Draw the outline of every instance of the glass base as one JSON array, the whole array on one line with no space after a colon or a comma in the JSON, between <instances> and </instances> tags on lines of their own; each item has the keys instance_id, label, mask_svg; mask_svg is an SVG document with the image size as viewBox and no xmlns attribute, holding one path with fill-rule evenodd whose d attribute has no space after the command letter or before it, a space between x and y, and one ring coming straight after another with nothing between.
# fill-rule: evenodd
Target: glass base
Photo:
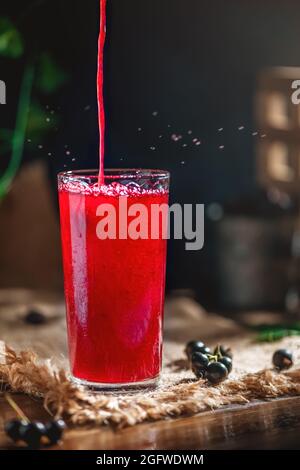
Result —
<instances>
[{"instance_id":1,"label":"glass base","mask_svg":"<svg viewBox=\"0 0 300 470\"><path fill-rule=\"evenodd\" d=\"M72 382L76 385L85 387L88 391L93 392L120 392L118 393L135 391L137 392L140 390L153 390L158 386L160 377L159 374L157 377L143 381L131 383L122 383L118 384L108 383L104 383L90 382L86 380L77 378L71 375Z\"/></svg>"}]
</instances>

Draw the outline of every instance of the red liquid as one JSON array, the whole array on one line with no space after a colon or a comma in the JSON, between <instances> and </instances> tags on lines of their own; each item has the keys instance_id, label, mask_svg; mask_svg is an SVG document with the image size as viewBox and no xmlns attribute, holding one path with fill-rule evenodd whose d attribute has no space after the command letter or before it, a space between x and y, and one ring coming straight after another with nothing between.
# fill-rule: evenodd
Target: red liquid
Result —
<instances>
[{"instance_id":1,"label":"red liquid","mask_svg":"<svg viewBox=\"0 0 300 470\"><path fill-rule=\"evenodd\" d=\"M59 191L67 315L70 361L73 375L77 378L96 383L117 384L139 382L158 377L161 368L162 348L162 325L165 279L166 241L161 237L157 240L148 239L144 240L119 239L113 240L98 240L96 233L97 224L101 218L96 216L96 211L99 205L105 203L113 204L118 215L119 194L107 195L103 189L98 195L69 192L61 186ZM144 204L149 210L152 204L168 203L168 191L144 191L138 195L126 188L128 208L135 203Z\"/></svg>"},{"instance_id":2,"label":"red liquid","mask_svg":"<svg viewBox=\"0 0 300 470\"><path fill-rule=\"evenodd\" d=\"M103 69L104 55L104 50L106 34L106 0L100 0L100 25L98 45L98 64L97 83L98 105L99 138L99 184L102 184L104 179L104 165L105 143L105 117L104 98L103 94L104 82L104 73Z\"/></svg>"}]
</instances>

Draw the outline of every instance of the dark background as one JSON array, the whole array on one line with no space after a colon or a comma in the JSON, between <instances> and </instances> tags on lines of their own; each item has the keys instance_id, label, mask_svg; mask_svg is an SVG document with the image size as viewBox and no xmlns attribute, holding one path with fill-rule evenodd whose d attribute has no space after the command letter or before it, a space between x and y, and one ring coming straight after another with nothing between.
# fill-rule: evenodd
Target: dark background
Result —
<instances>
[{"instance_id":1,"label":"dark background","mask_svg":"<svg viewBox=\"0 0 300 470\"><path fill-rule=\"evenodd\" d=\"M296 0L247 0L108 0L108 35L105 66L105 87L107 119L106 167L158 167L168 169L172 172L171 202L201 203L224 202L240 199L258 192L255 173L255 138L251 135L256 129L253 113L253 101L258 73L263 68L275 65L300 66L300 3ZM36 158L46 158L49 165L49 171L54 187L56 172L63 169L96 167L98 142L96 95L96 73L99 0L82 1L74 0L7 1L1 0L0 15L12 17L26 39L28 52L50 50L57 62L69 75L69 80L61 90L53 96L44 98L44 105L56 109L61 119L56 131L43 141L43 149L27 145L23 162ZM185 252L183 242L170 242L168 288L195 288L204 303L209 303L215 280L213 239L207 222L206 247L202 252ZM0 110L1 127L13 127L22 71L26 57L19 62L0 60L0 78L6 81L8 89L8 104ZM184 137L175 143L170 136L175 133ZM196 137L201 140L201 146L195 146L191 140ZM66 155L66 144L71 154Z\"/></svg>"}]
</instances>

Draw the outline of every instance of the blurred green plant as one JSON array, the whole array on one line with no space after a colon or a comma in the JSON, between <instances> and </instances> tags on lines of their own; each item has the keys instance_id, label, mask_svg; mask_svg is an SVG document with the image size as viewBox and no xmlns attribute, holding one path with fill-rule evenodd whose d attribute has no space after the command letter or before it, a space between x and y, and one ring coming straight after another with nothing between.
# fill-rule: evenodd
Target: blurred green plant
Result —
<instances>
[{"instance_id":1,"label":"blurred green plant","mask_svg":"<svg viewBox=\"0 0 300 470\"><path fill-rule=\"evenodd\" d=\"M296 336L300 336L300 323L295 323L293 324L285 325L281 324L275 325L262 325L253 328L258 332L256 339L257 342L275 342L280 340L286 337Z\"/></svg>"},{"instance_id":2,"label":"blurred green plant","mask_svg":"<svg viewBox=\"0 0 300 470\"><path fill-rule=\"evenodd\" d=\"M21 57L24 51L24 44L23 39L20 34L11 21L7 18L0 18L0 54L5 57L16 59Z\"/></svg>"},{"instance_id":3,"label":"blurred green plant","mask_svg":"<svg viewBox=\"0 0 300 470\"><path fill-rule=\"evenodd\" d=\"M45 134L58 124L59 121L57 116L51 114L51 120L41 106L36 100L32 100L29 111L28 115L27 128L27 134L30 138L32 142L38 142L41 140L41 136Z\"/></svg>"},{"instance_id":4,"label":"blurred green plant","mask_svg":"<svg viewBox=\"0 0 300 470\"><path fill-rule=\"evenodd\" d=\"M32 66L27 66L23 78L20 95L20 97L17 114L16 126L11 139L12 154L7 168L0 180L0 199L4 197L8 190L21 162L24 147L30 102L31 93L34 74L34 70Z\"/></svg>"},{"instance_id":5,"label":"blurred green plant","mask_svg":"<svg viewBox=\"0 0 300 470\"><path fill-rule=\"evenodd\" d=\"M45 94L49 94L53 93L65 83L67 79L66 73L58 67L54 60L49 53L42 53L40 57L37 73L37 78L36 83L39 90Z\"/></svg>"},{"instance_id":6,"label":"blurred green plant","mask_svg":"<svg viewBox=\"0 0 300 470\"><path fill-rule=\"evenodd\" d=\"M33 141L41 141L45 134L58 125L58 115L51 115L51 120L39 102L37 98L33 98L33 92L35 91L34 95L38 94L49 95L55 93L68 79L67 75L56 63L49 52L42 51L39 55L29 59L29 63L25 67L20 90L15 129L0 128L0 154L11 153L11 157L7 167L4 173L0 178L0 200L5 196L20 166L22 159L26 137ZM11 20L7 18L0 18L0 56L10 59L19 59L24 56L26 49L24 40L21 34Z\"/></svg>"}]
</instances>

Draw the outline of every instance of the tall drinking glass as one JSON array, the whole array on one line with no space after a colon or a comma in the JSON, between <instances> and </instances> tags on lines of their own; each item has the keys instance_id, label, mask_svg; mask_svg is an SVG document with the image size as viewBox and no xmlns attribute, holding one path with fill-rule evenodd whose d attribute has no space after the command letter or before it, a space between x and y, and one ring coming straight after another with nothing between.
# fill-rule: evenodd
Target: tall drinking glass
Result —
<instances>
[{"instance_id":1,"label":"tall drinking glass","mask_svg":"<svg viewBox=\"0 0 300 470\"><path fill-rule=\"evenodd\" d=\"M104 184L99 187L97 171L87 171L65 172L58 175L58 184L61 226L70 365L73 378L77 383L100 389L155 385L159 377L162 359L162 332L165 280L166 256L166 210L169 192L169 173L157 170L109 170L105 172Z\"/></svg>"}]
</instances>

